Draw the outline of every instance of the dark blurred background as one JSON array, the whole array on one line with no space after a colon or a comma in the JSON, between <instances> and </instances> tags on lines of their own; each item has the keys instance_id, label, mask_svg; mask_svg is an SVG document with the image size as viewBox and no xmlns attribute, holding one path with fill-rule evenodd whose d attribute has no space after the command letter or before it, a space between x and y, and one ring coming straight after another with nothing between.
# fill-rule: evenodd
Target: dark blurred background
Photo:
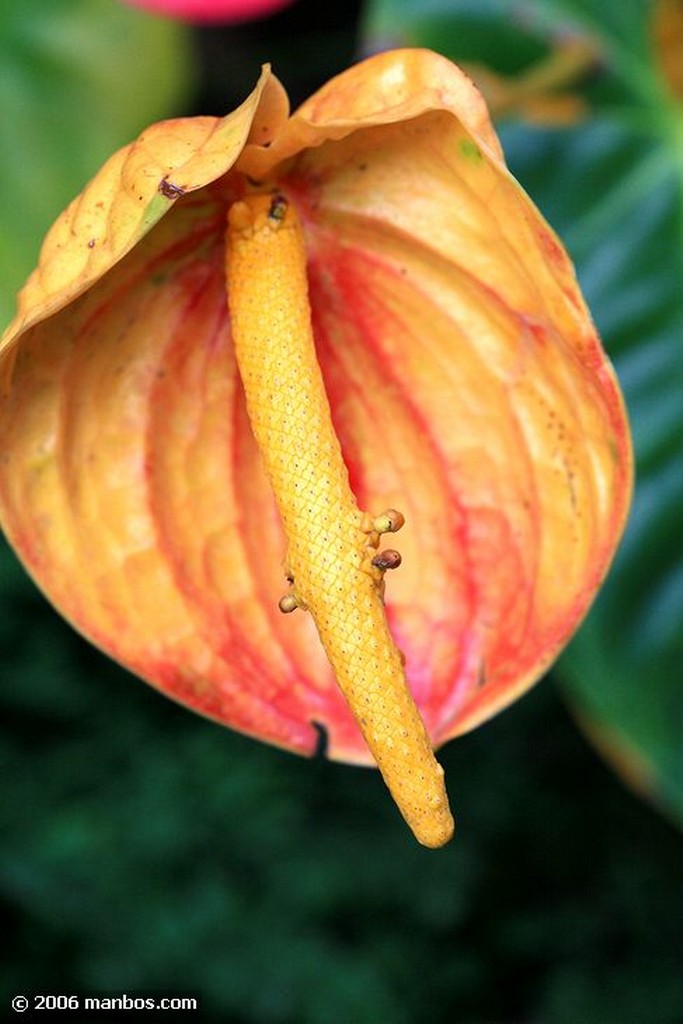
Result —
<instances>
[{"instance_id":1,"label":"dark blurred background","mask_svg":"<svg viewBox=\"0 0 683 1024\"><path fill-rule=\"evenodd\" d=\"M186 712L111 664L71 632L5 561L1 645L5 678L2 755L6 794L2 856L2 895L10 939L3 957L3 992L186 992L199 995L207 1020L328 1024L418 1024L423 1021L511 1024L647 1024L682 1020L680 951L683 904L681 833L626 790L584 742L550 679L497 719L441 751L460 830L452 844L440 852L425 851L411 838L375 772L319 761L306 761L248 740Z\"/></svg>"},{"instance_id":2,"label":"dark blurred background","mask_svg":"<svg viewBox=\"0 0 683 1024\"><path fill-rule=\"evenodd\" d=\"M199 1019L255 1024L674 1024L683 1021L683 838L676 821L678 762L666 776L645 740L634 761L641 712L625 672L621 674L600 629L628 656L630 639L614 635L615 622L637 633L615 585L599 605L583 649L509 711L441 751L460 828L453 844L438 852L424 850L410 837L376 773L317 760L307 761L259 744L187 713L114 665L73 633L40 596L6 548L0 550L0 662L3 726L0 747L4 785L0 882L7 937L2 960L2 1011L15 993L192 994L201 1000ZM358 2L300 0L275 16L234 26L194 28L183 40L185 86L164 114L225 113L250 90L260 63L270 61L296 103L366 50L395 41L429 41L409 19L389 34L386 19L406 9L380 2L371 13ZM576 89L602 110L601 132L586 121L576 137L573 123L532 126L524 108L502 129L512 165L557 228L573 228L573 253L599 324L639 401L630 336L600 290L600 274L609 275L572 212L566 176L546 181L554 160L561 169L589 146L589 170L576 203L592 203L614 175L631 173L617 129L603 126L631 101L598 60ZM468 35L429 28L461 60L481 59L509 76L549 54L558 41L541 20L537 32L493 3ZM595 751L576 722L604 712L600 693L626 692L628 708L616 724L637 723L615 759L652 799L636 797ZM670 691L680 692L669 649L659 698L657 662L650 659L649 696L666 718ZM573 665L596 667L592 695L571 686ZM643 280L655 279L636 233L632 260ZM646 476L653 426L635 429ZM439 4L439 17L472 16L471 4ZM672 337L680 310L648 336ZM617 584L629 578L626 561L616 567ZM663 215L654 208L647 229L656 231ZM619 40L619 27L609 23L604 38ZM588 5L576 2L578 30ZM96 0L98 15L116 0ZM616 209L620 233L629 226ZM651 309L664 306L655 291Z\"/></svg>"}]
</instances>

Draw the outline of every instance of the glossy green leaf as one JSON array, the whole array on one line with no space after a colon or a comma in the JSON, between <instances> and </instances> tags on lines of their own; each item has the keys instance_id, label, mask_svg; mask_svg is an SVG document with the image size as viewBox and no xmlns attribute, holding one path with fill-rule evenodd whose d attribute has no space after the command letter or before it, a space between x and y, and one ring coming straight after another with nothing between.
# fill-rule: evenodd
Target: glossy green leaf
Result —
<instances>
[{"instance_id":1,"label":"glossy green leaf","mask_svg":"<svg viewBox=\"0 0 683 1024\"><path fill-rule=\"evenodd\" d=\"M14 309L14 294L36 261L41 238L54 217L114 149L129 141L147 122L176 112L189 83L189 53L185 32L180 26L108 0L24 0L19 4L0 4L0 120L3 142L0 152L0 175L4 184L0 195L0 322L4 325Z\"/></svg>"},{"instance_id":2,"label":"glossy green leaf","mask_svg":"<svg viewBox=\"0 0 683 1024\"><path fill-rule=\"evenodd\" d=\"M566 692L596 741L622 774L679 817L683 815L683 500L683 299L683 106L666 84L652 27L663 6L638 0L618 4L581 0L505 3L492 0L456 4L443 0L413 6L408 0L376 0L368 14L366 41L373 48L386 42L437 46L452 59L511 75L549 57L571 35L590 41L597 48L597 61L566 87L582 96L589 114L575 126L538 129L518 119L503 126L504 147L512 169L568 244L584 291L623 386L633 425L637 464L636 500L625 541L591 615L558 668Z\"/></svg>"}]
</instances>

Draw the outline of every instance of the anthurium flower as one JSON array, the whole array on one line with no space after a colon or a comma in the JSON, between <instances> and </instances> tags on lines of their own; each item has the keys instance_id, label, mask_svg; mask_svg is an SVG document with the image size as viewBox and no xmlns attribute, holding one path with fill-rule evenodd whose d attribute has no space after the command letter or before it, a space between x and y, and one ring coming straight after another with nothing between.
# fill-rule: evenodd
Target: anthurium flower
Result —
<instances>
[{"instance_id":1,"label":"anthurium flower","mask_svg":"<svg viewBox=\"0 0 683 1024\"><path fill-rule=\"evenodd\" d=\"M631 450L623 402L563 247L507 169L483 101L463 72L432 52L405 50L380 54L332 80L290 117L284 90L267 68L243 105L223 119L200 117L157 123L113 157L53 225L2 344L0 359L0 512L7 535L41 588L77 629L131 670L191 708L232 727L302 754L314 753L322 726L331 758L378 765L419 841L435 847L449 839L453 825L434 748L485 720L524 692L545 671L582 619L609 565L625 521L631 486ZM402 526L400 541L401 556L380 538Z\"/></svg>"}]
</instances>

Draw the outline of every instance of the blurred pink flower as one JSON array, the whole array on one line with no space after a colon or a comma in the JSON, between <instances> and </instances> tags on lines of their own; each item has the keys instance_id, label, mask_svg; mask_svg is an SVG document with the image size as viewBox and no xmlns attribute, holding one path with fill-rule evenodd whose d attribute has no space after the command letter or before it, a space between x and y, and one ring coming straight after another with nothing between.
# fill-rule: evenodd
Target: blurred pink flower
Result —
<instances>
[{"instance_id":1,"label":"blurred pink flower","mask_svg":"<svg viewBox=\"0 0 683 1024\"><path fill-rule=\"evenodd\" d=\"M275 12L291 3L291 0L123 0L130 5L141 8L158 14L191 22L204 23L227 23L262 17Z\"/></svg>"}]
</instances>

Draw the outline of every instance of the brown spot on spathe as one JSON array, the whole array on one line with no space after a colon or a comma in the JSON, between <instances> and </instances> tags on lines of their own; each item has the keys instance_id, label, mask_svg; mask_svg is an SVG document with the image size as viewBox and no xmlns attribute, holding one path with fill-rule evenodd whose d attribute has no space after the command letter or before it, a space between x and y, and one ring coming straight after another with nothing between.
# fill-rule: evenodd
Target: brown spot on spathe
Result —
<instances>
[{"instance_id":1,"label":"brown spot on spathe","mask_svg":"<svg viewBox=\"0 0 683 1024\"><path fill-rule=\"evenodd\" d=\"M181 197L185 194L185 189L180 186L173 183L165 177L160 180L158 188L159 193L169 200L174 200Z\"/></svg>"}]
</instances>

